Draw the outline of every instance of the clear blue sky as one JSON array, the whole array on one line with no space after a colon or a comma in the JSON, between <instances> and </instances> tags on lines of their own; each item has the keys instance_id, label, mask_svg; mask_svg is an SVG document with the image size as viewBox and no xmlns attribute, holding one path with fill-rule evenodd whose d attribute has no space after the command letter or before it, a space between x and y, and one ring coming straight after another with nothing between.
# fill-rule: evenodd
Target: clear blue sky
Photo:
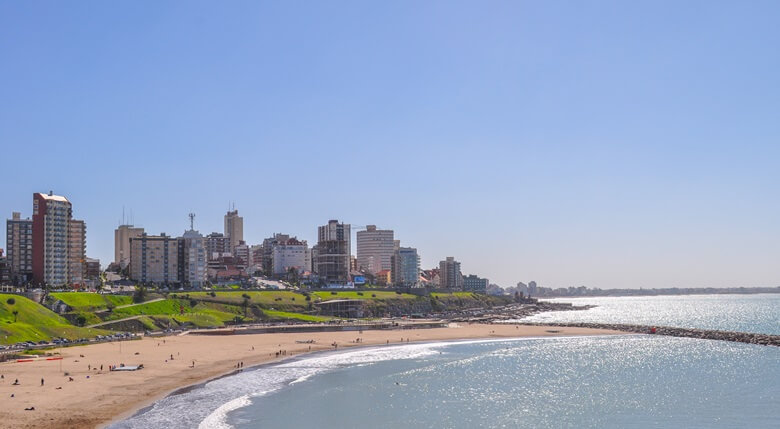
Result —
<instances>
[{"instance_id":1,"label":"clear blue sky","mask_svg":"<svg viewBox=\"0 0 780 429\"><path fill-rule=\"evenodd\" d=\"M245 239L254 244L275 232L295 234L314 245L317 226L332 218L394 229L403 246L418 247L425 269L449 255L461 260L464 273L480 274L503 286L534 280L545 286L633 287L779 285L780 279L780 2L652 1L512 1L286 2L34 1L0 0L0 154L3 179L0 215L10 218L12 210L31 215L32 193L53 190L73 201L75 216L88 224L88 255L107 263L113 258L113 232L125 206L150 233L181 234L188 226L187 212L196 212L196 228L205 233L222 230L222 217L232 200L245 219Z\"/></svg>"}]
</instances>

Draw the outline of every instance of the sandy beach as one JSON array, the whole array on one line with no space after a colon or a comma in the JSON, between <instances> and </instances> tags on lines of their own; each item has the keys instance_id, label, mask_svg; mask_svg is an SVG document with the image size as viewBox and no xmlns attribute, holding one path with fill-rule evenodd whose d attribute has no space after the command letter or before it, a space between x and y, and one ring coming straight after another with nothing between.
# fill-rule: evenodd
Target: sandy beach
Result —
<instances>
[{"instance_id":1,"label":"sandy beach","mask_svg":"<svg viewBox=\"0 0 780 429\"><path fill-rule=\"evenodd\" d=\"M31 362L7 362L0 364L0 393L3 415L0 427L35 428L46 426L60 428L85 428L100 427L129 415L180 388L199 383L234 371L238 362L243 362L243 368L309 352L334 349L332 343L338 343L338 349L348 347L405 343L407 338L412 342L421 342L464 339L619 334L624 332L584 328L539 326L483 325L473 324L441 328L385 331L296 333L217 336L184 335L93 345L53 350L61 360L48 360L42 356ZM128 365L144 365L144 370L130 372L109 372L109 366L123 364ZM314 340L314 344L300 344L297 340ZM283 356L276 356L279 350L287 351ZM359 344L355 342L357 337L363 338ZM12 385L17 378L20 384Z\"/></svg>"}]
</instances>

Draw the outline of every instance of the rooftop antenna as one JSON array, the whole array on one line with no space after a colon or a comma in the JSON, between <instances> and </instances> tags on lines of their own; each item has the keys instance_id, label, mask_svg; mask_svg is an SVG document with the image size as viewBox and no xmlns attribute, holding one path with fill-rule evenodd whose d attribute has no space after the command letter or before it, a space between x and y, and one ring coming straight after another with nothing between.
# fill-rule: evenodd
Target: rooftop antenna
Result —
<instances>
[{"instance_id":1,"label":"rooftop antenna","mask_svg":"<svg viewBox=\"0 0 780 429\"><path fill-rule=\"evenodd\" d=\"M191 230L194 230L194 222L195 214L193 213L189 213L190 222L191 226Z\"/></svg>"}]
</instances>

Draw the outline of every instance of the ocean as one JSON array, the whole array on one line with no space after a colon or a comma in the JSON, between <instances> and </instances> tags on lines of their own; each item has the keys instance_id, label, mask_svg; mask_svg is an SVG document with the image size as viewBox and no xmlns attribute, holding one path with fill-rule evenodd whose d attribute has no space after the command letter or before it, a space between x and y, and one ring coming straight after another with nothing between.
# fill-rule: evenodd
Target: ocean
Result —
<instances>
[{"instance_id":1,"label":"ocean","mask_svg":"<svg viewBox=\"0 0 780 429\"><path fill-rule=\"evenodd\" d=\"M486 340L383 346L315 354L243 371L163 399L140 414L110 427L115 428L282 428L289 427L336 428L388 428L411 427L448 428L735 428L780 428L780 348L697 339L636 335L605 336ZM637 318L620 322L645 323L641 312L654 310L657 306L626 301L625 306L634 306ZM722 304L714 306L724 308L719 324L741 326L739 322L723 322L732 311ZM668 316L682 323L706 324L695 311L688 321ZM772 331L771 326L759 320L749 332ZM697 308L710 308L710 304L696 304L695 299L687 304ZM745 297L730 295L731 299L747 306ZM661 301L676 297L652 297Z\"/></svg>"},{"instance_id":2,"label":"ocean","mask_svg":"<svg viewBox=\"0 0 780 429\"><path fill-rule=\"evenodd\" d=\"M668 296L618 297L561 298L545 300L555 302L568 302L577 305L596 305L597 307L587 310L563 311L542 313L520 320L525 321L547 323L578 322L620 323L667 326L758 333L780 335L780 294L752 294L750 295L690 295Z\"/></svg>"}]
</instances>

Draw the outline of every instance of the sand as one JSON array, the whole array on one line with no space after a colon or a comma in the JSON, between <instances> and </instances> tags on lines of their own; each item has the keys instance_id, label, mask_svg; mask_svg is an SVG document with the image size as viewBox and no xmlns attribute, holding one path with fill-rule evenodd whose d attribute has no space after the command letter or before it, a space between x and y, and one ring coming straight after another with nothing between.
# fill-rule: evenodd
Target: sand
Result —
<instances>
[{"instance_id":1,"label":"sand","mask_svg":"<svg viewBox=\"0 0 780 429\"><path fill-rule=\"evenodd\" d=\"M56 428L85 428L100 427L125 417L180 388L192 385L234 371L238 362L244 362L244 368L312 351L333 350L332 342L338 343L338 348L383 344L397 344L409 337L411 342L422 342L459 339L542 336L626 334L622 332L584 328L474 324L470 325L452 325L448 328L381 331L297 333L214 336L184 335L91 345L54 350L63 360L46 360L43 356L32 362L6 362L0 364L0 373L4 378L0 383L0 427L27 428L51 427ZM108 372L109 365L145 365L143 370L131 372ZM296 340L315 340L315 344L298 344ZM276 357L278 350L287 350L286 356ZM360 344L354 342L357 337L364 339ZM68 382L67 371L74 380ZM30 407L35 407L35 411L24 411ZM19 380L19 385L12 385L15 379ZM46 383L41 387L41 377Z\"/></svg>"}]
</instances>

